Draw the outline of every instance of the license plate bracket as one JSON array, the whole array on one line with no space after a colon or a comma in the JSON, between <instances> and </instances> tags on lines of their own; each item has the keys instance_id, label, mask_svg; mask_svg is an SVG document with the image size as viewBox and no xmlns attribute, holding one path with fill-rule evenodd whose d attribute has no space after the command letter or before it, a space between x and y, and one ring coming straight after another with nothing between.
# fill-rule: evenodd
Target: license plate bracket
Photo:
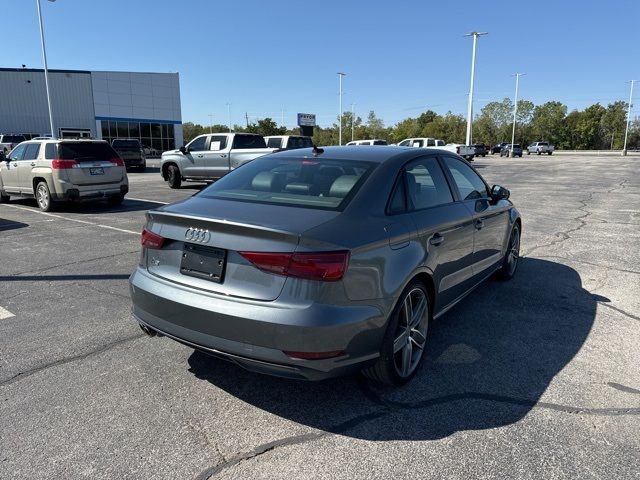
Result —
<instances>
[{"instance_id":1,"label":"license plate bracket","mask_svg":"<svg viewBox=\"0 0 640 480\"><path fill-rule=\"evenodd\" d=\"M102 167L91 167L89 170L91 175L104 175L104 168Z\"/></svg>"},{"instance_id":2,"label":"license plate bracket","mask_svg":"<svg viewBox=\"0 0 640 480\"><path fill-rule=\"evenodd\" d=\"M182 254L180 272L185 275L203 279L217 283L223 283L226 261L227 251L223 249L195 244L185 243Z\"/></svg>"}]
</instances>

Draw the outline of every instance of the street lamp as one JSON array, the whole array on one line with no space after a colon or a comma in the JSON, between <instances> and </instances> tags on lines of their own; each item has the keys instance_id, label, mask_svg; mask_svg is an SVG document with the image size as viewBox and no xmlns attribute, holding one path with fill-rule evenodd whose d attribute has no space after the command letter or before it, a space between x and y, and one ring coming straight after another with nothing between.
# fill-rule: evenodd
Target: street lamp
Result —
<instances>
[{"instance_id":1,"label":"street lamp","mask_svg":"<svg viewBox=\"0 0 640 480\"><path fill-rule=\"evenodd\" d=\"M624 143L622 154L624 156L626 155L627 151L626 152L628 133L630 121L631 105L632 107L633 90L634 84L636 80L631 80L630 94L628 106L627 119L625 132Z\"/></svg>"},{"instance_id":2,"label":"street lamp","mask_svg":"<svg viewBox=\"0 0 640 480\"><path fill-rule=\"evenodd\" d=\"M516 119L517 111L518 92L519 80L520 76L527 75L523 73L516 73L513 75L511 75L516 77L515 97L514 106L513 122L512 137L510 157L514 157L513 152L515 136Z\"/></svg>"},{"instance_id":3,"label":"street lamp","mask_svg":"<svg viewBox=\"0 0 640 480\"><path fill-rule=\"evenodd\" d=\"M473 104L474 83L475 69L476 48L477 38L480 36L487 35L488 32L477 32L473 31L463 36L467 37L472 36L473 38L472 61L471 68L471 75L469 96L467 118L466 144L469 145L471 144L472 136L472 126Z\"/></svg>"},{"instance_id":4,"label":"street lamp","mask_svg":"<svg viewBox=\"0 0 640 480\"><path fill-rule=\"evenodd\" d=\"M354 139L354 135L355 117L355 103L352 103L351 105L352 109L351 126L351 141L355 140Z\"/></svg>"},{"instance_id":5,"label":"street lamp","mask_svg":"<svg viewBox=\"0 0 640 480\"><path fill-rule=\"evenodd\" d=\"M232 131L231 124L231 120L230 103L226 103L227 108L228 112L228 127L230 133Z\"/></svg>"},{"instance_id":6,"label":"street lamp","mask_svg":"<svg viewBox=\"0 0 640 480\"><path fill-rule=\"evenodd\" d=\"M347 74L340 72L336 72L339 76L339 145L342 145L342 93L343 95L342 88L342 81L343 77Z\"/></svg>"},{"instance_id":7,"label":"street lamp","mask_svg":"<svg viewBox=\"0 0 640 480\"><path fill-rule=\"evenodd\" d=\"M209 128L211 134L212 132L213 116L213 114L210 114L208 115L210 119L210 126Z\"/></svg>"},{"instance_id":8,"label":"street lamp","mask_svg":"<svg viewBox=\"0 0 640 480\"><path fill-rule=\"evenodd\" d=\"M51 137L54 138L56 137L54 130L54 126L52 113L50 93L49 85L48 70L47 60L44 36L44 32L40 0L36 0L37 5L42 47L45 81L46 90L48 107L49 119L51 133ZM55 0L48 0L51 2L55 2Z\"/></svg>"}]
</instances>

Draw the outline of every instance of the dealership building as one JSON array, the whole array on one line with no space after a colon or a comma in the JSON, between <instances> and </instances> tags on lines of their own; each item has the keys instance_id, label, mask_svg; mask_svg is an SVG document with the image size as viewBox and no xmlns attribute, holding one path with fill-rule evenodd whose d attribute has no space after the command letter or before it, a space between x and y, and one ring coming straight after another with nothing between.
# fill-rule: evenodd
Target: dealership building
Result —
<instances>
[{"instance_id":1,"label":"dealership building","mask_svg":"<svg viewBox=\"0 0 640 480\"><path fill-rule=\"evenodd\" d=\"M155 73L61 70L49 70L49 83L55 135L61 138L81 137L105 139L110 142L115 138L139 138L142 144L162 152L183 144L179 80L178 73ZM44 73L42 69L22 69L0 68L0 134L23 134L28 138L50 134L50 127Z\"/></svg>"}]
</instances>

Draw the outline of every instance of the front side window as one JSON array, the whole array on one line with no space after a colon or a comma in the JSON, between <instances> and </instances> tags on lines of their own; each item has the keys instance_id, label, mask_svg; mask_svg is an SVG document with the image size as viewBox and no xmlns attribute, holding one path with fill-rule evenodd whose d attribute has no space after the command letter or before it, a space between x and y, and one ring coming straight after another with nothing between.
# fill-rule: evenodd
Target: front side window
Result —
<instances>
[{"instance_id":1,"label":"front side window","mask_svg":"<svg viewBox=\"0 0 640 480\"><path fill-rule=\"evenodd\" d=\"M462 161L453 157L445 156L444 161L451 174L460 194L462 200L470 200L484 198L488 198L489 194L486 185L480 176L468 165Z\"/></svg>"},{"instance_id":2,"label":"front side window","mask_svg":"<svg viewBox=\"0 0 640 480\"><path fill-rule=\"evenodd\" d=\"M410 140L405 140L401 142L397 145L402 146L409 146Z\"/></svg>"},{"instance_id":3,"label":"front side window","mask_svg":"<svg viewBox=\"0 0 640 480\"><path fill-rule=\"evenodd\" d=\"M26 145L20 144L22 145L18 145L9 155L8 158L13 161L23 160L22 159L24 155L26 147Z\"/></svg>"},{"instance_id":4,"label":"front side window","mask_svg":"<svg viewBox=\"0 0 640 480\"><path fill-rule=\"evenodd\" d=\"M374 168L376 164L368 162L327 159L317 160L310 160L306 158L274 158L270 156L257 159L228 174L197 195L201 197L253 203L333 210L343 210Z\"/></svg>"},{"instance_id":5,"label":"front side window","mask_svg":"<svg viewBox=\"0 0 640 480\"><path fill-rule=\"evenodd\" d=\"M188 149L191 151L201 151L205 150L206 136L201 136L199 137L198 137L193 140L188 145Z\"/></svg>"},{"instance_id":6,"label":"front side window","mask_svg":"<svg viewBox=\"0 0 640 480\"><path fill-rule=\"evenodd\" d=\"M406 173L407 195L410 208L418 210L446 204L453 202L454 200L443 172L438 163L435 157L425 157L410 164L406 169Z\"/></svg>"}]
</instances>

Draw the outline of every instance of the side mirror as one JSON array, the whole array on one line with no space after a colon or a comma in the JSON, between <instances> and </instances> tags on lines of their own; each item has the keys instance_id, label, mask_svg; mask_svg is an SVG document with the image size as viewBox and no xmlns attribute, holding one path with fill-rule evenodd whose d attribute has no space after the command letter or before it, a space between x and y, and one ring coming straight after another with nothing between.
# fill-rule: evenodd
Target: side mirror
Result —
<instances>
[{"instance_id":1,"label":"side mirror","mask_svg":"<svg viewBox=\"0 0 640 480\"><path fill-rule=\"evenodd\" d=\"M510 191L507 189L499 185L494 185L491 189L491 195L492 199L496 202L503 199L505 200L509 199L510 195Z\"/></svg>"},{"instance_id":2,"label":"side mirror","mask_svg":"<svg viewBox=\"0 0 640 480\"><path fill-rule=\"evenodd\" d=\"M185 146L181 146L179 149L181 153L186 155L189 151L189 149Z\"/></svg>"}]
</instances>

